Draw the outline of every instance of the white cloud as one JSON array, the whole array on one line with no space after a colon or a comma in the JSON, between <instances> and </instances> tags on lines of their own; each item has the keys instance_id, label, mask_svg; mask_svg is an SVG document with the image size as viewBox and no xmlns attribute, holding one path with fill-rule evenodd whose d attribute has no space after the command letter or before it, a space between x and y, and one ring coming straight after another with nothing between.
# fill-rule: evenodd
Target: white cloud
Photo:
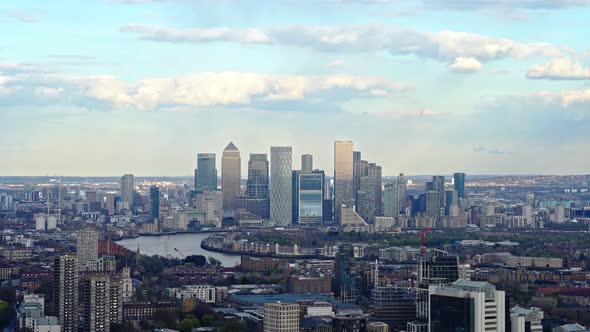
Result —
<instances>
[{"instance_id":1,"label":"white cloud","mask_svg":"<svg viewBox=\"0 0 590 332\"><path fill-rule=\"evenodd\" d=\"M35 11L13 10L0 10L0 15L4 15L15 19L25 23L31 23L38 22L40 18L39 17L41 13L41 11L35 10Z\"/></svg>"},{"instance_id":2,"label":"white cloud","mask_svg":"<svg viewBox=\"0 0 590 332\"><path fill-rule=\"evenodd\" d=\"M58 95L62 101L89 108L111 108L134 109L142 111L187 109L196 110L219 107L232 107L270 109L286 109L296 107L301 107L300 111L311 111L323 107L334 109L339 109L342 103L355 98L386 98L402 94L412 89L410 85L377 77L342 75L282 75L234 72L206 72L167 78L148 78L133 82L127 82L112 76L63 77L54 75L32 73L26 76L21 73L3 75L0 69L0 102L4 104L11 103L37 103L53 102Z\"/></svg>"},{"instance_id":3,"label":"white cloud","mask_svg":"<svg viewBox=\"0 0 590 332\"><path fill-rule=\"evenodd\" d=\"M460 57L475 58L479 61L488 61L506 58L555 57L562 54L562 49L547 43L523 43L505 38L500 38L476 34L446 30L435 32L425 32L386 25L371 24L369 25L319 26L313 25L299 25L260 29L209 28L197 29L184 29L158 25L127 25L122 27L121 31L137 34L140 39L163 42L185 42L198 43L219 41L236 42L248 44L267 44L302 47L328 52L360 52L389 51L395 55L413 55L448 62Z\"/></svg>"},{"instance_id":4,"label":"white cloud","mask_svg":"<svg viewBox=\"0 0 590 332\"><path fill-rule=\"evenodd\" d=\"M471 58L459 57L455 59L454 63L450 65L450 67L454 72L459 73L473 73L478 71L482 68L482 64L475 58Z\"/></svg>"},{"instance_id":5,"label":"white cloud","mask_svg":"<svg viewBox=\"0 0 590 332\"><path fill-rule=\"evenodd\" d=\"M330 62L326 64L325 63L325 67L330 68L341 67L347 64L346 63L346 62L342 60L336 60L331 62Z\"/></svg>"},{"instance_id":6,"label":"white cloud","mask_svg":"<svg viewBox=\"0 0 590 332\"><path fill-rule=\"evenodd\" d=\"M543 64L534 66L527 71L526 77L530 79L540 79L563 80L590 79L590 68L583 67L580 63L576 62L570 58L555 58Z\"/></svg>"}]
</instances>

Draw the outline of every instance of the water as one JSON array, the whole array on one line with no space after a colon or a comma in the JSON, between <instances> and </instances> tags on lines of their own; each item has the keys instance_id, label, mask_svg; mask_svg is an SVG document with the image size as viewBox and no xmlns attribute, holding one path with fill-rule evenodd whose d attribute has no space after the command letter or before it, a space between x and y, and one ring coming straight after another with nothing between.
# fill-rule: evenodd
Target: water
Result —
<instances>
[{"instance_id":1,"label":"water","mask_svg":"<svg viewBox=\"0 0 590 332\"><path fill-rule=\"evenodd\" d=\"M232 267L240 263L240 256L209 251L200 247L201 241L212 233L192 233L190 234L182 234L155 236L141 236L137 238L124 239L116 242L132 251L136 251L139 243L141 254L167 256L168 254L177 258L183 258L181 254L174 250L176 247L183 255L202 255L206 257L212 257L218 260L226 267ZM166 254L166 241L167 243L168 252Z\"/></svg>"}]
</instances>

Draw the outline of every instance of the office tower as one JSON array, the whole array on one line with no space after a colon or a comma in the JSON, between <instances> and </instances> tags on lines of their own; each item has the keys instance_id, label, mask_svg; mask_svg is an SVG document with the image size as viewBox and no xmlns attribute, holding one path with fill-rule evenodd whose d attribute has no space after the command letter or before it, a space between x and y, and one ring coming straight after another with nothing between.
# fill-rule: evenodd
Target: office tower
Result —
<instances>
[{"instance_id":1,"label":"office tower","mask_svg":"<svg viewBox=\"0 0 590 332\"><path fill-rule=\"evenodd\" d=\"M358 314L356 315L338 315L332 318L332 328L328 331L337 332L362 332L366 331L367 325L367 317Z\"/></svg>"},{"instance_id":2,"label":"office tower","mask_svg":"<svg viewBox=\"0 0 590 332\"><path fill-rule=\"evenodd\" d=\"M301 157L301 172L304 173L311 173L313 170L313 156L310 154L303 154Z\"/></svg>"},{"instance_id":3,"label":"office tower","mask_svg":"<svg viewBox=\"0 0 590 332\"><path fill-rule=\"evenodd\" d=\"M82 282L83 298L83 303L84 331L101 332L106 332L110 331L110 281L108 276L90 276Z\"/></svg>"},{"instance_id":4,"label":"office tower","mask_svg":"<svg viewBox=\"0 0 590 332\"><path fill-rule=\"evenodd\" d=\"M197 156L197 167L195 171L195 190L210 191L217 190L217 178L216 159L216 155L213 153L199 153Z\"/></svg>"},{"instance_id":5,"label":"office tower","mask_svg":"<svg viewBox=\"0 0 590 332\"><path fill-rule=\"evenodd\" d=\"M55 312L61 326L63 332L78 332L78 284L79 272L78 257L69 255L63 255L55 258L54 272Z\"/></svg>"},{"instance_id":6,"label":"office tower","mask_svg":"<svg viewBox=\"0 0 590 332\"><path fill-rule=\"evenodd\" d=\"M269 198L269 163L267 158L267 154L250 154L250 159L248 163L247 196L251 197L260 198Z\"/></svg>"},{"instance_id":7,"label":"office tower","mask_svg":"<svg viewBox=\"0 0 590 332\"><path fill-rule=\"evenodd\" d=\"M292 147L271 147L271 158L270 162L271 166L270 187L270 220L278 226L289 226L292 222Z\"/></svg>"},{"instance_id":8,"label":"office tower","mask_svg":"<svg viewBox=\"0 0 590 332\"><path fill-rule=\"evenodd\" d=\"M350 141L336 141L334 145L334 214L336 223L340 224L340 210L343 205L350 206L354 206L353 179L353 143Z\"/></svg>"},{"instance_id":9,"label":"office tower","mask_svg":"<svg viewBox=\"0 0 590 332\"><path fill-rule=\"evenodd\" d=\"M384 188L383 211L384 216L389 217L393 217L397 218L402 210L402 204L405 199L406 193L406 186L405 179L403 173L400 174L395 182L385 184Z\"/></svg>"},{"instance_id":10,"label":"office tower","mask_svg":"<svg viewBox=\"0 0 590 332\"><path fill-rule=\"evenodd\" d=\"M412 292L412 288L401 287L390 285L382 286L376 285L371 292L371 310L375 319L388 324L399 329L405 327L408 322L414 320L416 317L416 310L415 297Z\"/></svg>"},{"instance_id":11,"label":"office tower","mask_svg":"<svg viewBox=\"0 0 590 332\"><path fill-rule=\"evenodd\" d=\"M373 177L374 179L375 213L376 216L382 216L382 167L377 165L376 163L369 163L368 165L367 176Z\"/></svg>"},{"instance_id":12,"label":"office tower","mask_svg":"<svg viewBox=\"0 0 590 332\"><path fill-rule=\"evenodd\" d=\"M299 316L300 312L298 304L275 302L277 303L264 303L264 332L299 332ZM271 157L271 163L272 161L272 155Z\"/></svg>"},{"instance_id":13,"label":"office tower","mask_svg":"<svg viewBox=\"0 0 590 332\"><path fill-rule=\"evenodd\" d=\"M97 202L98 200L98 193L95 191L86 191L85 194L86 202L89 203Z\"/></svg>"},{"instance_id":14,"label":"office tower","mask_svg":"<svg viewBox=\"0 0 590 332\"><path fill-rule=\"evenodd\" d=\"M134 203L134 178L132 174L125 174L121 179L121 200L123 203L123 208L129 209L133 209Z\"/></svg>"},{"instance_id":15,"label":"office tower","mask_svg":"<svg viewBox=\"0 0 590 332\"><path fill-rule=\"evenodd\" d=\"M196 209L205 214L205 219L204 217L203 223L209 225L213 225L219 228L222 226L223 214L223 194L218 191L206 191L202 192L197 192L194 199L194 205Z\"/></svg>"},{"instance_id":16,"label":"office tower","mask_svg":"<svg viewBox=\"0 0 590 332\"><path fill-rule=\"evenodd\" d=\"M435 190L439 192L440 207L444 207L445 205L445 192L444 194L445 188L445 177L443 176L433 176L433 181L432 179L433 186L433 190Z\"/></svg>"},{"instance_id":17,"label":"office tower","mask_svg":"<svg viewBox=\"0 0 590 332\"><path fill-rule=\"evenodd\" d=\"M440 285L447 284L457 281L459 276L458 257L445 251L434 249L426 251L425 255L418 256L416 298L416 314L418 318L424 319L428 318L428 293L429 285L436 284Z\"/></svg>"},{"instance_id":18,"label":"office tower","mask_svg":"<svg viewBox=\"0 0 590 332\"><path fill-rule=\"evenodd\" d=\"M518 307L514 307L510 312L510 320L511 326L506 326L505 328L507 332L510 328L512 332L543 332L542 322L544 318L544 312L540 308L532 307L530 309ZM506 307L509 307L508 304L504 303Z\"/></svg>"},{"instance_id":19,"label":"office tower","mask_svg":"<svg viewBox=\"0 0 590 332\"><path fill-rule=\"evenodd\" d=\"M98 232L94 230L89 229L82 231L77 233L77 238L76 251L79 261L84 263L98 259Z\"/></svg>"},{"instance_id":20,"label":"office tower","mask_svg":"<svg viewBox=\"0 0 590 332\"><path fill-rule=\"evenodd\" d=\"M159 187L155 186L151 186L150 189L150 215L152 219L155 219L159 217L160 193L159 188Z\"/></svg>"},{"instance_id":21,"label":"office tower","mask_svg":"<svg viewBox=\"0 0 590 332\"><path fill-rule=\"evenodd\" d=\"M458 193L456 190L452 189L449 189L445 190L445 214L447 215L451 215L452 206L453 207L458 207L459 202Z\"/></svg>"},{"instance_id":22,"label":"office tower","mask_svg":"<svg viewBox=\"0 0 590 332\"><path fill-rule=\"evenodd\" d=\"M453 174L454 184L454 188L457 192L459 198L464 199L465 197L465 173L455 173Z\"/></svg>"},{"instance_id":23,"label":"office tower","mask_svg":"<svg viewBox=\"0 0 590 332\"><path fill-rule=\"evenodd\" d=\"M555 217L554 219L556 223L560 224L565 222L565 207L562 205L558 205L555 209Z\"/></svg>"},{"instance_id":24,"label":"office tower","mask_svg":"<svg viewBox=\"0 0 590 332\"><path fill-rule=\"evenodd\" d=\"M502 332L506 331L505 320L506 322L505 295L504 291L496 290L495 286L486 282L467 281L459 280L449 286L431 285L429 289L430 299L430 310L429 319L430 331L450 332L453 331L493 331Z\"/></svg>"},{"instance_id":25,"label":"office tower","mask_svg":"<svg viewBox=\"0 0 590 332\"><path fill-rule=\"evenodd\" d=\"M363 177L368 176L368 171L369 163L365 160L357 160L353 162L353 187L354 201L355 209L358 213L359 200L358 202L358 193L361 189L360 188L360 179Z\"/></svg>"},{"instance_id":26,"label":"office tower","mask_svg":"<svg viewBox=\"0 0 590 332\"><path fill-rule=\"evenodd\" d=\"M291 212L292 219L292 223L295 224L299 219L299 178L301 174L301 170L293 170L291 180L292 196L292 214Z\"/></svg>"},{"instance_id":27,"label":"office tower","mask_svg":"<svg viewBox=\"0 0 590 332\"><path fill-rule=\"evenodd\" d=\"M323 171L313 171L313 173L303 173L299 175L299 179L298 214L298 224L301 226L321 226L323 218L323 191L324 175Z\"/></svg>"},{"instance_id":28,"label":"office tower","mask_svg":"<svg viewBox=\"0 0 590 332\"><path fill-rule=\"evenodd\" d=\"M222 182L221 187L223 194L223 211L234 211L236 198L240 193L241 165L240 153L236 146L231 141L223 151L222 160Z\"/></svg>"},{"instance_id":29,"label":"office tower","mask_svg":"<svg viewBox=\"0 0 590 332\"><path fill-rule=\"evenodd\" d=\"M360 161L362 159L362 155L361 151L353 151L353 162L358 161Z\"/></svg>"},{"instance_id":30,"label":"office tower","mask_svg":"<svg viewBox=\"0 0 590 332\"><path fill-rule=\"evenodd\" d=\"M375 178L370 176L365 176L360 178L360 189L357 193L358 195L358 206L356 210L361 217L368 223L374 223L376 211L375 194Z\"/></svg>"},{"instance_id":31,"label":"office tower","mask_svg":"<svg viewBox=\"0 0 590 332\"><path fill-rule=\"evenodd\" d=\"M425 192L434 190L434 183L432 181L428 181L426 182L425 183Z\"/></svg>"},{"instance_id":32,"label":"office tower","mask_svg":"<svg viewBox=\"0 0 590 332\"><path fill-rule=\"evenodd\" d=\"M356 275L356 265L354 259L354 248L349 244L341 244L335 258L335 286L334 284L335 292L335 296L339 298L339 300L345 303L355 303L359 295L360 295L359 290L360 283Z\"/></svg>"},{"instance_id":33,"label":"office tower","mask_svg":"<svg viewBox=\"0 0 590 332\"><path fill-rule=\"evenodd\" d=\"M111 216L115 214L115 196L117 196L113 193L107 193L105 196L105 207L108 211L108 215Z\"/></svg>"},{"instance_id":34,"label":"office tower","mask_svg":"<svg viewBox=\"0 0 590 332\"><path fill-rule=\"evenodd\" d=\"M440 192L436 190L429 190L431 191L427 191L425 196L426 200L426 208L425 212L426 216L432 217L436 217L436 218L440 217L440 207L441 209L440 200Z\"/></svg>"}]
</instances>

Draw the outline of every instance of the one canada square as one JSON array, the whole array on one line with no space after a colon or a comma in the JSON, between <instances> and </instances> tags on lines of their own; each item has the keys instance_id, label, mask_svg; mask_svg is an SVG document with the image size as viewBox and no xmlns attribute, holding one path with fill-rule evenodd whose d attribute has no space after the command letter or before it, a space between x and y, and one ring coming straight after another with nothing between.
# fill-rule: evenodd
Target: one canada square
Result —
<instances>
[{"instance_id":1,"label":"one canada square","mask_svg":"<svg viewBox=\"0 0 590 332\"><path fill-rule=\"evenodd\" d=\"M270 162L271 166L270 187L270 220L278 226L286 226L291 224L292 220L292 147L271 147L271 158Z\"/></svg>"}]
</instances>

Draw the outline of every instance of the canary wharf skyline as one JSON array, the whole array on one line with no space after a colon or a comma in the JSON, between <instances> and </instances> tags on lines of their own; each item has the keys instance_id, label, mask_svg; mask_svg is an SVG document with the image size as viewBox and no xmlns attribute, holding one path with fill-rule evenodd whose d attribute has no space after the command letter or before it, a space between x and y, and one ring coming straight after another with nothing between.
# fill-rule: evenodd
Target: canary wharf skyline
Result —
<instances>
[{"instance_id":1,"label":"canary wharf skyline","mask_svg":"<svg viewBox=\"0 0 590 332\"><path fill-rule=\"evenodd\" d=\"M289 1L261 1L118 0L82 2L56 1L45 3L26 1L0 4L0 29L4 32L0 45L0 175L42 175L47 174L104 176L130 172L139 175L190 175L196 164L196 153L213 152L220 158L223 148L232 140L242 153L242 172L250 153L270 153L270 146L292 146L295 169L301 154L311 153L318 168L333 171L333 141L350 139L365 158L381 164L384 175L409 174L450 174L458 171L470 174L586 174L590 165L585 155L590 143L590 47L586 35L590 0L499 1L475 0L345 0Z\"/></svg>"}]
</instances>

